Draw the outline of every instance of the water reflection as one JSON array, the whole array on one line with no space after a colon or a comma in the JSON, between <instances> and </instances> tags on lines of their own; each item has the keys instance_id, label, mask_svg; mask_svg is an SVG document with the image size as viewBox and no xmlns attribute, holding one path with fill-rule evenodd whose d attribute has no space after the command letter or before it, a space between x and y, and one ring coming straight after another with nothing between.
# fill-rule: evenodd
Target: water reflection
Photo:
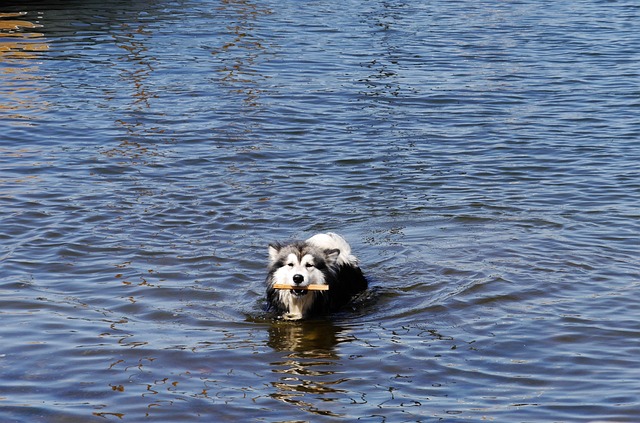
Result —
<instances>
[{"instance_id":1,"label":"water reflection","mask_svg":"<svg viewBox=\"0 0 640 423\"><path fill-rule=\"evenodd\" d=\"M149 127L148 122L152 109L151 100L159 96L149 81L156 71L155 67L156 59L149 51L149 46L152 42L153 34L149 27L151 20L134 18L121 21L119 25L113 28L112 36L116 46L120 49L121 53L116 66L121 80L127 84L127 93L125 109L127 113L121 114L115 123L126 130L126 136L122 138L118 147L107 150L103 153L109 156L123 156L129 158L135 163L148 157L157 155L156 151L147 141L150 136L163 136L163 130L157 127ZM141 12L135 9L129 12L133 15L137 15Z\"/></svg>"},{"instance_id":2,"label":"water reflection","mask_svg":"<svg viewBox=\"0 0 640 423\"><path fill-rule=\"evenodd\" d=\"M343 331L341 327L334 325L331 321L323 320L315 321L292 322L284 321L276 321L269 329L269 338L268 345L276 351L289 352L291 357L300 358L338 358L335 354L335 348L338 343L349 339L340 336Z\"/></svg>"},{"instance_id":3,"label":"water reflection","mask_svg":"<svg viewBox=\"0 0 640 423\"><path fill-rule=\"evenodd\" d=\"M0 74L2 78L2 83L0 87L0 118L9 120L13 124L27 125L32 118L29 114L46 110L46 103L39 97L37 87L34 82L40 79L39 73L38 52L47 51L49 47L44 35L37 30L43 26L37 23L38 16L33 19L24 12L14 13L0 13Z\"/></svg>"},{"instance_id":4,"label":"water reflection","mask_svg":"<svg viewBox=\"0 0 640 423\"><path fill-rule=\"evenodd\" d=\"M377 98L381 103L378 107L394 97L398 97L406 87L402 87L400 82L402 69L399 62L406 59L406 53L401 50L402 43L401 30L403 23L399 10L403 6L383 1L380 5L372 6L373 10L363 13L364 20L370 23L375 43L375 58L363 65L371 71L370 75L361 80L365 84L366 90L362 93L368 97Z\"/></svg>"},{"instance_id":5,"label":"water reflection","mask_svg":"<svg viewBox=\"0 0 640 423\"><path fill-rule=\"evenodd\" d=\"M36 52L48 50L48 45L45 40L43 34L34 30L43 26L26 19L27 12L9 13L4 13L0 12L0 60L4 60L7 58L30 59L37 57Z\"/></svg>"},{"instance_id":6,"label":"water reflection","mask_svg":"<svg viewBox=\"0 0 640 423\"><path fill-rule=\"evenodd\" d=\"M257 35L256 26L259 16L272 14L270 10L247 0L222 0L218 11L228 17L229 23L226 27L232 37L210 53L220 61L219 71L221 75L219 80L234 92L243 96L243 103L252 108L257 107L260 91L258 80L264 78L256 68L258 59L267 49L266 41Z\"/></svg>"},{"instance_id":7,"label":"water reflection","mask_svg":"<svg viewBox=\"0 0 640 423\"><path fill-rule=\"evenodd\" d=\"M284 353L282 361L271 363L272 371L278 378L270 383L276 390L270 397L311 413L328 416L340 416L335 413L318 406L318 402L330 402L333 394L348 392L340 388L340 384L348 380L337 369L339 358L335 347L340 343L353 340L346 334L344 329L328 321L285 322L281 321L274 323L269 329L269 338L268 345L275 350Z\"/></svg>"}]
</instances>

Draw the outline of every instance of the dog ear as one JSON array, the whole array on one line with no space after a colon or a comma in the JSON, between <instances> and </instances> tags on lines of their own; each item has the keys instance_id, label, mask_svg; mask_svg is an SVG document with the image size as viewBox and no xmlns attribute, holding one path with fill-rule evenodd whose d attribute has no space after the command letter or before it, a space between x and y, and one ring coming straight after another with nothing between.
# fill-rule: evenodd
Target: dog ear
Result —
<instances>
[{"instance_id":1,"label":"dog ear","mask_svg":"<svg viewBox=\"0 0 640 423\"><path fill-rule=\"evenodd\" d=\"M278 244L269 244L268 248L269 258L271 263L273 263L277 261L278 255L282 247Z\"/></svg>"},{"instance_id":2,"label":"dog ear","mask_svg":"<svg viewBox=\"0 0 640 423\"><path fill-rule=\"evenodd\" d=\"M340 249L325 249L324 251L326 258L327 262L332 264L336 262L338 258L340 253Z\"/></svg>"}]
</instances>

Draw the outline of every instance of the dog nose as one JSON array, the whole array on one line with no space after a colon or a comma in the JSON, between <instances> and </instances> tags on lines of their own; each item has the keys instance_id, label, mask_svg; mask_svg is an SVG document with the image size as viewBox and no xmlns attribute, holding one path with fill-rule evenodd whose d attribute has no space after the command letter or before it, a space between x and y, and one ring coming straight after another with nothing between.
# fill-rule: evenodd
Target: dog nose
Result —
<instances>
[{"instance_id":1,"label":"dog nose","mask_svg":"<svg viewBox=\"0 0 640 423\"><path fill-rule=\"evenodd\" d=\"M295 274L293 277L293 281L295 284L299 284L303 282L304 280L304 276L300 274Z\"/></svg>"}]
</instances>

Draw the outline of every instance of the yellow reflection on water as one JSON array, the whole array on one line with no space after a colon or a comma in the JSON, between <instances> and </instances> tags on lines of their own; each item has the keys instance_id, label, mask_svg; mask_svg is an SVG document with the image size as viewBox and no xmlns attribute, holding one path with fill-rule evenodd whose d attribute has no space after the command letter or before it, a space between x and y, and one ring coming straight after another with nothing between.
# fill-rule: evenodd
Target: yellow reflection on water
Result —
<instances>
[{"instance_id":1,"label":"yellow reflection on water","mask_svg":"<svg viewBox=\"0 0 640 423\"><path fill-rule=\"evenodd\" d=\"M13 58L30 59L36 57L32 52L36 52L48 50L49 46L44 40L44 34L36 32L24 32L28 30L42 27L42 25L31 22L27 20L16 18L22 18L26 13L0 13L0 61L9 58Z\"/></svg>"},{"instance_id":2,"label":"yellow reflection on water","mask_svg":"<svg viewBox=\"0 0 640 423\"><path fill-rule=\"evenodd\" d=\"M38 85L33 82L40 80L39 63L35 59L39 57L37 53L48 50L49 46L43 34L34 30L43 26L26 19L26 13L0 13L0 76L2 80L0 87L0 119L6 119L15 124L28 125L33 118L33 112L41 111L46 108L46 104L38 97Z\"/></svg>"}]
</instances>

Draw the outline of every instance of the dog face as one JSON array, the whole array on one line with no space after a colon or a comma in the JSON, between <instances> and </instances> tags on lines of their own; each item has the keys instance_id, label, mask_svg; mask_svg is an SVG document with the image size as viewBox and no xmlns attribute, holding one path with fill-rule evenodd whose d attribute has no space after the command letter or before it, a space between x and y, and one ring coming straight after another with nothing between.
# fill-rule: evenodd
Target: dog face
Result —
<instances>
[{"instance_id":1,"label":"dog face","mask_svg":"<svg viewBox=\"0 0 640 423\"><path fill-rule=\"evenodd\" d=\"M300 296L307 295L308 291L302 289L296 290L296 287L303 288L311 284L326 284L325 273L329 267L334 265L339 254L339 250L323 250L304 244L298 244L283 246L271 244L269 248L270 263L274 271L272 283L291 285L294 294Z\"/></svg>"}]
</instances>

